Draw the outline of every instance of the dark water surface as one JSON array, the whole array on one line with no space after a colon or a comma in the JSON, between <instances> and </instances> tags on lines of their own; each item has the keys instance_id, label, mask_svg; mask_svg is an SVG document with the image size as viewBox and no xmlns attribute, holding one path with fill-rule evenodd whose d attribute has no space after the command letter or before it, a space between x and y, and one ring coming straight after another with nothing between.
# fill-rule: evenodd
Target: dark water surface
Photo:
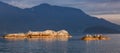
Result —
<instances>
[{"instance_id":1,"label":"dark water surface","mask_svg":"<svg viewBox=\"0 0 120 53\"><path fill-rule=\"evenodd\" d=\"M56 39L58 40L54 39L34 39L26 40L28 39L24 40L19 40L13 39L15 40L0 39L0 53L120 53L120 34L107 34L107 37L108 35L111 39L112 40L98 41L83 41L79 39L83 36L79 35L71 37L73 38L67 39Z\"/></svg>"}]
</instances>

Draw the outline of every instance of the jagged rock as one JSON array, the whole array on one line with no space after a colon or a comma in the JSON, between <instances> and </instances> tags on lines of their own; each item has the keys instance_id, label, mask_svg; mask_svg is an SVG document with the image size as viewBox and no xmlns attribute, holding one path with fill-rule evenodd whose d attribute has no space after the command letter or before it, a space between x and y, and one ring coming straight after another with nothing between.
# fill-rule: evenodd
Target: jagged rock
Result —
<instances>
[{"instance_id":1,"label":"jagged rock","mask_svg":"<svg viewBox=\"0 0 120 53\"><path fill-rule=\"evenodd\" d=\"M7 38L26 38L27 36L23 33L15 33L11 34L8 34L2 37Z\"/></svg>"},{"instance_id":2,"label":"jagged rock","mask_svg":"<svg viewBox=\"0 0 120 53\"><path fill-rule=\"evenodd\" d=\"M43 35L47 35L56 36L57 34L58 33L52 30L45 30L47 31L43 31Z\"/></svg>"},{"instance_id":3,"label":"jagged rock","mask_svg":"<svg viewBox=\"0 0 120 53\"><path fill-rule=\"evenodd\" d=\"M71 37L69 33L65 30L61 30L56 32L56 31L51 30L48 30L44 31L35 31L37 32L30 31L26 33L18 33L8 34L2 37L7 38L48 38L57 37L55 38L64 37Z\"/></svg>"},{"instance_id":4,"label":"jagged rock","mask_svg":"<svg viewBox=\"0 0 120 53\"><path fill-rule=\"evenodd\" d=\"M70 34L65 30L61 30L57 32L57 36L60 37L68 37L69 36L70 38Z\"/></svg>"},{"instance_id":5,"label":"jagged rock","mask_svg":"<svg viewBox=\"0 0 120 53\"><path fill-rule=\"evenodd\" d=\"M94 40L110 40L110 38L106 36L98 35L93 35L95 36L89 35L87 35L82 38L80 39L83 40L87 40L85 41Z\"/></svg>"}]
</instances>

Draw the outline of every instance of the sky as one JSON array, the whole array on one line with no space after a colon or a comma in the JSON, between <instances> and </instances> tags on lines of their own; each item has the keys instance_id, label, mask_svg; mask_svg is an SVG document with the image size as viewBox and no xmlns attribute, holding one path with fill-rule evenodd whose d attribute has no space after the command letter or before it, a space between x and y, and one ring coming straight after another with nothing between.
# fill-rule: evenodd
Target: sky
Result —
<instances>
[{"instance_id":1,"label":"sky","mask_svg":"<svg viewBox=\"0 0 120 53\"><path fill-rule=\"evenodd\" d=\"M29 8L39 5L43 3L48 3L48 4L60 6L69 7L77 8L82 10L86 13L92 16L96 16L97 17L106 19L112 22L120 25L120 20L119 22L120 18L120 0L0 0L1 1L17 7L25 9L23 8Z\"/></svg>"}]
</instances>

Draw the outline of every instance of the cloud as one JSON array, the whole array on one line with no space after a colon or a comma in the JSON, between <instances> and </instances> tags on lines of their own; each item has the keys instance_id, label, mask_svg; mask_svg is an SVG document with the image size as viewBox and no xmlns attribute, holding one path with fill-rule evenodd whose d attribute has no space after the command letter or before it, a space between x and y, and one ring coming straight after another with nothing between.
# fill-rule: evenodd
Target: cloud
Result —
<instances>
[{"instance_id":1,"label":"cloud","mask_svg":"<svg viewBox=\"0 0 120 53\"><path fill-rule=\"evenodd\" d=\"M30 8L38 5L44 3L48 3L48 4L61 6L72 7L81 9L86 12L90 14L118 14L119 13L120 15L120 5L119 7L120 3L120 0L0 0L1 1L12 5L15 6L22 8Z\"/></svg>"},{"instance_id":2,"label":"cloud","mask_svg":"<svg viewBox=\"0 0 120 53\"><path fill-rule=\"evenodd\" d=\"M39 4L43 2L43 0L0 0L1 1L7 3L11 5L16 6L20 8L30 8Z\"/></svg>"},{"instance_id":3,"label":"cloud","mask_svg":"<svg viewBox=\"0 0 120 53\"><path fill-rule=\"evenodd\" d=\"M76 2L75 2L67 4L65 5L68 6L78 8L79 8L90 14L118 14L119 13L120 15L120 5L119 7L120 3L120 0L86 0L88 1Z\"/></svg>"},{"instance_id":4,"label":"cloud","mask_svg":"<svg viewBox=\"0 0 120 53\"><path fill-rule=\"evenodd\" d=\"M120 20L119 22L120 18L120 14L107 14L103 15L92 15L99 18L103 18L107 20L112 22L113 23L119 24L120 26Z\"/></svg>"}]
</instances>

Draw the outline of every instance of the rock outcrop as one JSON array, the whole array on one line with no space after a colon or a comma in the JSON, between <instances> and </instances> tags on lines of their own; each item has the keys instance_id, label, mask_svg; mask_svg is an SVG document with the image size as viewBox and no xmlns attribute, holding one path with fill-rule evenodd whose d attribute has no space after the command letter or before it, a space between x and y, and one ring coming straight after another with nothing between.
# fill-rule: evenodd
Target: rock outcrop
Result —
<instances>
[{"instance_id":1,"label":"rock outcrop","mask_svg":"<svg viewBox=\"0 0 120 53\"><path fill-rule=\"evenodd\" d=\"M96 35L92 35L94 36L90 35L87 35L80 39L83 40L89 41L92 40L110 40L110 38L106 36L103 36L100 34Z\"/></svg>"},{"instance_id":2,"label":"rock outcrop","mask_svg":"<svg viewBox=\"0 0 120 53\"><path fill-rule=\"evenodd\" d=\"M61 38L59 37L63 38L61 37L66 38L67 38L71 37L69 33L65 30L61 30L56 32L56 31L51 30L48 30L44 31L35 31L37 32L30 31L26 33L19 33L7 34L4 36L2 37L7 38L54 38L52 37L57 38Z\"/></svg>"},{"instance_id":3,"label":"rock outcrop","mask_svg":"<svg viewBox=\"0 0 120 53\"><path fill-rule=\"evenodd\" d=\"M11 34L8 34L2 37L7 38L26 38L26 35L23 33L15 33Z\"/></svg>"}]
</instances>

